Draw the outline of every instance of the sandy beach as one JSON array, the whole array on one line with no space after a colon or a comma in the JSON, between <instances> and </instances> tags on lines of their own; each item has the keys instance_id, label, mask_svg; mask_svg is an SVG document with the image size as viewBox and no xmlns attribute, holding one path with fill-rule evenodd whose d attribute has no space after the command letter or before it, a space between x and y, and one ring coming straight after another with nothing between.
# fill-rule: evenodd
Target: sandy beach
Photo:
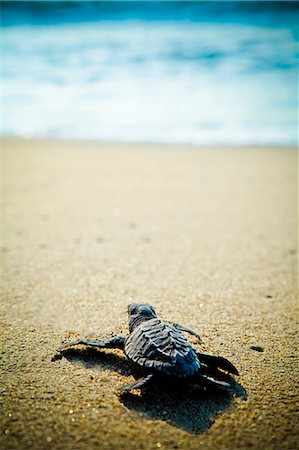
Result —
<instances>
[{"instance_id":1,"label":"sandy beach","mask_svg":"<svg viewBox=\"0 0 299 450\"><path fill-rule=\"evenodd\" d=\"M298 410L296 406L298 306L297 291L297 151L291 148L205 148L170 146L91 143L61 141L2 139L3 189L1 339L1 429L0 448L5 449L132 449L278 450L298 448ZM80 351L52 360L60 343L80 337L98 337L127 332L127 304L133 301L151 302L162 317L182 324L198 332L202 338L201 350L230 359L239 369L240 396L210 393L190 387L183 391L168 393L155 388L146 394L117 395L116 388L132 380L130 367L118 349L97 354ZM251 346L260 346L263 351L252 350Z\"/></svg>"}]
</instances>

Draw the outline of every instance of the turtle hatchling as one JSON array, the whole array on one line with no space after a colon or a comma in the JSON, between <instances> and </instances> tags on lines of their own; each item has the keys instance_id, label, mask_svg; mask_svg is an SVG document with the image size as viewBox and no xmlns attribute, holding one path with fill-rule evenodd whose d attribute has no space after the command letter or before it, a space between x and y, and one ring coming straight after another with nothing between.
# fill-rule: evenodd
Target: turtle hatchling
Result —
<instances>
[{"instance_id":1,"label":"turtle hatchling","mask_svg":"<svg viewBox=\"0 0 299 450\"><path fill-rule=\"evenodd\" d=\"M128 337L118 336L103 340L89 339L83 339L64 344L59 350L62 354L70 347L81 345L102 349L109 348L116 348L124 350L125 355L132 364L143 376L132 383L124 385L117 390L124 391L143 388L157 381L168 381L173 380L197 384L206 387L212 386L224 389L230 388L231 384L222 380L230 378L226 373L238 375L238 371L232 363L223 357L210 355L196 351L181 332L186 332L201 339L195 332L176 323L168 323L158 318L154 308L149 304L145 303L139 304L133 303L128 306L129 326L129 333Z\"/></svg>"}]
</instances>

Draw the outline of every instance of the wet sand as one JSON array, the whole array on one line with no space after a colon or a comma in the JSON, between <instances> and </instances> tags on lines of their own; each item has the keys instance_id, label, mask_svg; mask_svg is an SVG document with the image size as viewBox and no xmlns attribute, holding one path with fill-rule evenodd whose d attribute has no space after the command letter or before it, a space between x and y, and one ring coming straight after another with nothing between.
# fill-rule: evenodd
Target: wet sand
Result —
<instances>
[{"instance_id":1,"label":"wet sand","mask_svg":"<svg viewBox=\"0 0 299 450\"><path fill-rule=\"evenodd\" d=\"M297 300L297 155L294 149L249 148L239 149L213 149L19 140L2 140L4 216L2 254L3 281L1 307L1 448L5 449L230 449L298 449L298 412L296 405L298 305ZM61 342L81 337L98 337L127 332L126 307L130 301L145 301L155 305L160 316L197 330L203 341L202 350L228 358L239 368L239 396L209 392L191 387L173 393L155 388L145 395L118 396L115 389L133 379L128 365L119 350L98 354L83 351L71 352L61 359L51 360ZM250 346L261 346L264 352L253 350Z\"/></svg>"}]
</instances>

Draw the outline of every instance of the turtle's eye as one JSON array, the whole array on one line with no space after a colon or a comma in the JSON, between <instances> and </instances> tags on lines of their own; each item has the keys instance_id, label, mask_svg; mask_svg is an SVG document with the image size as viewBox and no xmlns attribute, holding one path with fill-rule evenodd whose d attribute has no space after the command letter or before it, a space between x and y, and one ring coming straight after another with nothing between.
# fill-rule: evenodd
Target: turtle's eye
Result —
<instances>
[{"instance_id":1,"label":"turtle's eye","mask_svg":"<svg viewBox=\"0 0 299 450\"><path fill-rule=\"evenodd\" d=\"M156 313L155 309L151 306L151 308L150 308L153 314L156 315Z\"/></svg>"},{"instance_id":2,"label":"turtle's eye","mask_svg":"<svg viewBox=\"0 0 299 450\"><path fill-rule=\"evenodd\" d=\"M134 315L138 313L138 305L136 304L130 304L128 308L128 312L130 315Z\"/></svg>"}]
</instances>

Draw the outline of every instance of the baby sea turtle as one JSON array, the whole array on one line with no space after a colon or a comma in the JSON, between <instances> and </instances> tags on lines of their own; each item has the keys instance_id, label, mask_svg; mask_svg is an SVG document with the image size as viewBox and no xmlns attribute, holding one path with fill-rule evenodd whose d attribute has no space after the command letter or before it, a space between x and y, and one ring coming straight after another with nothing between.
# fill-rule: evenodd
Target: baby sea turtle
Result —
<instances>
[{"instance_id":1,"label":"baby sea turtle","mask_svg":"<svg viewBox=\"0 0 299 450\"><path fill-rule=\"evenodd\" d=\"M123 386L117 390L126 391L147 386L156 380L163 379L167 381L173 380L190 382L206 386L213 386L226 389L231 385L222 379L226 377L223 371L233 374L238 375L238 371L231 362L222 357L197 352L190 344L180 330L200 338L195 332L173 322L172 326L157 317L155 310L150 304L139 304L133 303L128 306L129 328L130 333L128 337L118 336L103 340L83 339L64 344L59 350L62 354L67 348L79 345L94 347L101 349L106 348L116 348L123 349L128 359L137 368L142 369L143 376L132 383Z\"/></svg>"}]
</instances>

